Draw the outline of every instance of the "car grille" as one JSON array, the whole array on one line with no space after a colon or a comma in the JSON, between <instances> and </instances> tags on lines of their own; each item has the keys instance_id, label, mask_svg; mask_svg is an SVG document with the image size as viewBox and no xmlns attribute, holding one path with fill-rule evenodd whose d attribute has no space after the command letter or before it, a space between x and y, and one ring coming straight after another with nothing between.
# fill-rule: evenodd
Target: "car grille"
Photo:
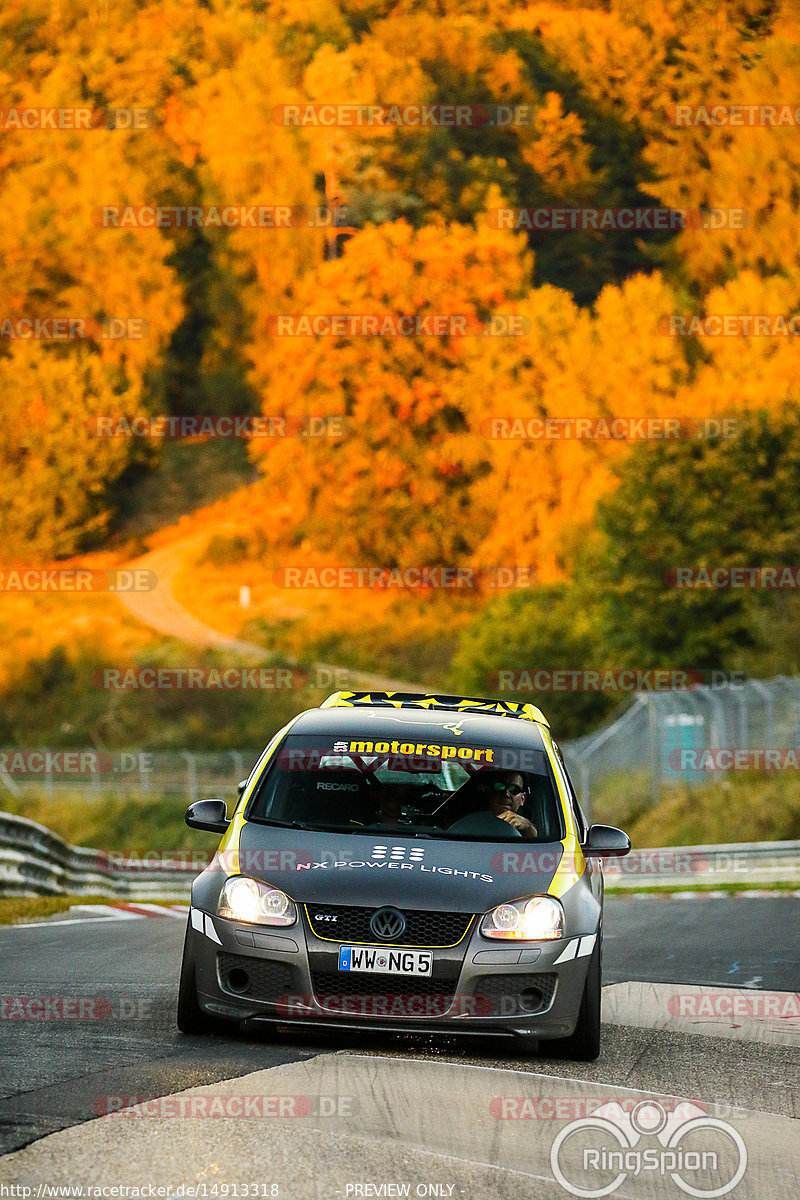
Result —
<instances>
[{"instance_id":1,"label":"car grille","mask_svg":"<svg viewBox=\"0 0 800 1200\"><path fill-rule=\"evenodd\" d=\"M220 952L217 956L217 967L220 986L226 991L252 999L273 1001L280 997L298 990L296 969L289 964L271 960Z\"/></svg>"},{"instance_id":2,"label":"car grille","mask_svg":"<svg viewBox=\"0 0 800 1200\"><path fill-rule=\"evenodd\" d=\"M457 979L433 979L429 977L412 977L400 975L319 972L311 970L312 985L318 1002L322 1008L343 1016L354 1015L371 1017L442 1016L451 1005Z\"/></svg>"},{"instance_id":3,"label":"car grille","mask_svg":"<svg viewBox=\"0 0 800 1200\"><path fill-rule=\"evenodd\" d=\"M557 978L555 974L510 974L504 975L494 975L480 976L474 980L473 990L478 1002L475 1008L476 1016L519 1016L541 1013L550 1006L555 992Z\"/></svg>"},{"instance_id":4,"label":"car grille","mask_svg":"<svg viewBox=\"0 0 800 1200\"><path fill-rule=\"evenodd\" d=\"M307 905L306 909L310 930L321 940L375 944L380 942L370 930L370 921L376 907ZM396 941L404 946L445 947L456 945L464 938L474 919L473 914L401 909L407 921L405 933ZM336 921L324 921L315 919L324 916L336 916Z\"/></svg>"}]
</instances>

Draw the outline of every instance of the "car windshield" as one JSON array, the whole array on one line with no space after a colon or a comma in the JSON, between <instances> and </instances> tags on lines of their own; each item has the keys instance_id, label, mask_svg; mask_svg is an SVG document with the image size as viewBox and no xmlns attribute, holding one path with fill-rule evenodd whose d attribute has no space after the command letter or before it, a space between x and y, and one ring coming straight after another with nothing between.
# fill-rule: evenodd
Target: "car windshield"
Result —
<instances>
[{"instance_id":1,"label":"car windshield","mask_svg":"<svg viewBox=\"0 0 800 1200\"><path fill-rule=\"evenodd\" d=\"M409 835L484 841L528 841L549 842L560 839L564 833L554 778L545 752L541 749L461 744L457 746L364 739L322 739L291 735L287 737L248 805L247 819L355 834L383 830Z\"/></svg>"}]
</instances>

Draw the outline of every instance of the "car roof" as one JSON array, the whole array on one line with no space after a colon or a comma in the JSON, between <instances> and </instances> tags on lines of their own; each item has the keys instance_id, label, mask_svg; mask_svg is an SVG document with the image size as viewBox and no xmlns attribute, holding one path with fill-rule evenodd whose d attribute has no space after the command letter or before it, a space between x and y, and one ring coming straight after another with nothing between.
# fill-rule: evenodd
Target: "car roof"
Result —
<instances>
[{"instance_id":1,"label":"car roof","mask_svg":"<svg viewBox=\"0 0 800 1200\"><path fill-rule=\"evenodd\" d=\"M321 707L301 713L291 725L292 734L370 736L407 740L432 740L433 730L442 730L444 725L459 724L468 740L508 746L543 749L542 727L548 728L547 720L533 705L518 705L505 701L408 693L369 693L339 692L328 698ZM437 741L448 741L449 729L435 735Z\"/></svg>"}]
</instances>

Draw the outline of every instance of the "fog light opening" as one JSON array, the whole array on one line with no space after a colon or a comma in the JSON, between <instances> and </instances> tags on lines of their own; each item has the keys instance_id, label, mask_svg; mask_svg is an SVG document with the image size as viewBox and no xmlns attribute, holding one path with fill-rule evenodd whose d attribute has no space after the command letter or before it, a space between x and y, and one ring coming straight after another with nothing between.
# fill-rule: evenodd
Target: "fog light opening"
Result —
<instances>
[{"instance_id":1,"label":"fog light opening","mask_svg":"<svg viewBox=\"0 0 800 1200\"><path fill-rule=\"evenodd\" d=\"M541 991L536 988L527 988L518 994L518 1003L520 1008L524 1011L533 1011L538 1009L542 1006L543 998Z\"/></svg>"},{"instance_id":2,"label":"fog light opening","mask_svg":"<svg viewBox=\"0 0 800 1200\"><path fill-rule=\"evenodd\" d=\"M228 974L228 988L237 993L242 993L248 990L250 983L250 977L247 971L239 967L233 967Z\"/></svg>"}]
</instances>

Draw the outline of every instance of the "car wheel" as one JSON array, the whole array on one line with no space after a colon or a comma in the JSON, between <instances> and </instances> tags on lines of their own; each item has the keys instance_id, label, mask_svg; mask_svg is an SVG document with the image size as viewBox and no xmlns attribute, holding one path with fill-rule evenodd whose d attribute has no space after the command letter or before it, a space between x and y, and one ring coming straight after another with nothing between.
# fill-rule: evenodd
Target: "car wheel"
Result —
<instances>
[{"instance_id":1,"label":"car wheel","mask_svg":"<svg viewBox=\"0 0 800 1200\"><path fill-rule=\"evenodd\" d=\"M598 941L591 956L576 1026L573 1034L568 1037L550 1041L548 1048L554 1056L567 1058L579 1061L594 1061L599 1057L601 1036L601 992L602 980L601 957L601 942L598 936Z\"/></svg>"},{"instance_id":2,"label":"car wheel","mask_svg":"<svg viewBox=\"0 0 800 1200\"><path fill-rule=\"evenodd\" d=\"M204 1013L198 1002L191 925L188 924L185 938L177 1006L177 1027L183 1034L203 1034L233 1029L232 1023L216 1018L210 1017Z\"/></svg>"}]
</instances>

